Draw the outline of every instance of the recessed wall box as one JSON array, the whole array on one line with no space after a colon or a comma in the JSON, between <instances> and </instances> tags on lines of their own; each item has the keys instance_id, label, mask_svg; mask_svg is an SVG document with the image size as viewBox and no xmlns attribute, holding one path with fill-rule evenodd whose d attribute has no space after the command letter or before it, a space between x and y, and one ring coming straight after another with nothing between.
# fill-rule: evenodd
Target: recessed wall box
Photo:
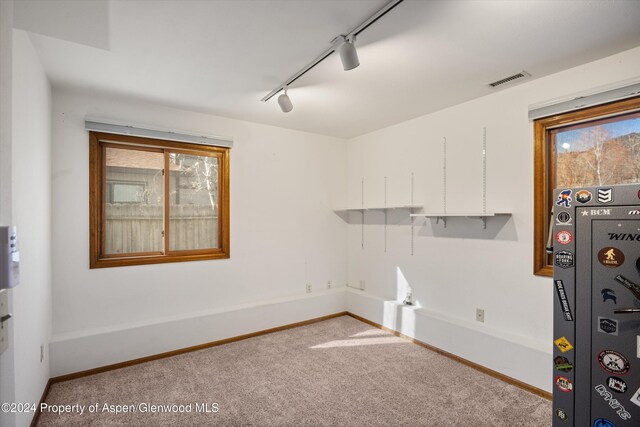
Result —
<instances>
[{"instance_id":1,"label":"recessed wall box","mask_svg":"<svg viewBox=\"0 0 640 427\"><path fill-rule=\"evenodd\" d=\"M19 266L20 260L18 246L16 226L0 226L0 289L13 288L19 284Z\"/></svg>"}]
</instances>

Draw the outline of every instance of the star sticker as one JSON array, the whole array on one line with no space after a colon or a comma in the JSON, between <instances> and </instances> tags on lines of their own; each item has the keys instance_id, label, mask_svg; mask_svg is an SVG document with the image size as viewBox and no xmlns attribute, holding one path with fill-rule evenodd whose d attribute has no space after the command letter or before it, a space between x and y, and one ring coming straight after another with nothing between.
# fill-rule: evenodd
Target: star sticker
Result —
<instances>
[{"instance_id":1,"label":"star sticker","mask_svg":"<svg viewBox=\"0 0 640 427\"><path fill-rule=\"evenodd\" d=\"M582 216L588 216L588 211L583 211L581 212Z\"/></svg>"}]
</instances>

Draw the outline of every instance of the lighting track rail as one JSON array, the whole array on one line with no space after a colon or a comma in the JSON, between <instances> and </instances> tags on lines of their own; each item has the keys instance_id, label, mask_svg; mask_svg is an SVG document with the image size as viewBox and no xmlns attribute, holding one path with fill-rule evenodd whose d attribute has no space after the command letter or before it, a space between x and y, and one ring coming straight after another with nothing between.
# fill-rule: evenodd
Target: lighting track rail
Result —
<instances>
[{"instance_id":1,"label":"lighting track rail","mask_svg":"<svg viewBox=\"0 0 640 427\"><path fill-rule=\"evenodd\" d=\"M274 96L285 89L310 70L344 45L348 45L353 49L349 53L355 56L355 60L357 63L357 56L353 47L353 42L358 34L359 34L399 4L404 0L392 0L378 11L345 35L341 35L334 38L331 43L331 47L328 48L308 64L290 77L260 100L266 102ZM343 63L345 70L355 68L352 63L349 69L341 51ZM349 59L354 60L352 55Z\"/></svg>"}]
</instances>

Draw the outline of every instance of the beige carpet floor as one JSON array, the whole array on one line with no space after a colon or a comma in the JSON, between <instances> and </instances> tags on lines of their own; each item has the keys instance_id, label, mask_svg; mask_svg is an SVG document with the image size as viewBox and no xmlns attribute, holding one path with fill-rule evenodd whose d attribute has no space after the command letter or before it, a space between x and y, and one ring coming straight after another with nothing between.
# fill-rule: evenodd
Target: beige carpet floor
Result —
<instances>
[{"instance_id":1,"label":"beige carpet floor","mask_svg":"<svg viewBox=\"0 0 640 427\"><path fill-rule=\"evenodd\" d=\"M368 426L547 426L551 424L551 402L503 382L445 357L347 316L313 324L74 380L53 385L46 401L50 405L85 405L84 414L42 413L38 426ZM151 404L191 405L190 412L140 413ZM116 414L105 410L104 405L133 405L137 412ZM196 412L195 404L204 404L213 413ZM89 405L98 404L97 413L87 413ZM189 405L181 409L189 412Z\"/></svg>"}]
</instances>

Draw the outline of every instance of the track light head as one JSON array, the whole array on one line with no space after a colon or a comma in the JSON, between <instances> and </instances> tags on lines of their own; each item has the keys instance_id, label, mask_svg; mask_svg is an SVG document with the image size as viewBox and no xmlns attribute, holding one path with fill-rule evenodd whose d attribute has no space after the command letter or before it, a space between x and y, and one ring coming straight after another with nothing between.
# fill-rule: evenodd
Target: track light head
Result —
<instances>
[{"instance_id":1,"label":"track light head","mask_svg":"<svg viewBox=\"0 0 640 427\"><path fill-rule=\"evenodd\" d=\"M360 64L358 56L356 49L354 45L355 37L349 39L343 38L344 42L339 46L339 52L343 67L345 71L351 70L359 66Z\"/></svg>"},{"instance_id":2,"label":"track light head","mask_svg":"<svg viewBox=\"0 0 640 427\"><path fill-rule=\"evenodd\" d=\"M287 93L287 89L285 86L284 91L284 93L279 96L277 101L282 111L285 113L292 111L293 107L291 100L289 97Z\"/></svg>"},{"instance_id":3,"label":"track light head","mask_svg":"<svg viewBox=\"0 0 640 427\"><path fill-rule=\"evenodd\" d=\"M383 7L345 35L339 35L330 42L331 46L325 50L311 62L291 76L261 99L264 103L269 100L285 88L285 93L278 98L278 102L283 112L287 112L291 111L293 107L291 101L286 93L286 85L292 83L335 52L339 54L341 58L343 69L346 71L356 68L360 64L354 43L356 40L356 35L359 34L399 4L404 0L391 0Z\"/></svg>"}]
</instances>

